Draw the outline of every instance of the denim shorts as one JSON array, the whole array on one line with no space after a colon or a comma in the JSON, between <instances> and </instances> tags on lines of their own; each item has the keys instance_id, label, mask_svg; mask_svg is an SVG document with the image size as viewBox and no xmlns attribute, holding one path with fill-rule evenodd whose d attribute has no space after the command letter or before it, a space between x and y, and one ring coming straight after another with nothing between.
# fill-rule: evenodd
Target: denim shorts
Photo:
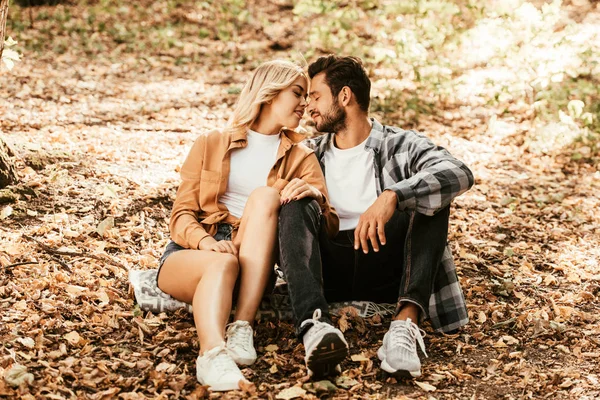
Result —
<instances>
[{"instance_id":1,"label":"denim shorts","mask_svg":"<svg viewBox=\"0 0 600 400\"><path fill-rule=\"evenodd\" d=\"M187 248L183 247L171 240L167 245L164 252L159 261L159 264L157 276L157 283L161 268L166 260L171 254L181 250L188 250ZM233 227L229 224L218 224L217 231L213 237L217 241L225 240L230 241L232 237Z\"/></svg>"}]
</instances>

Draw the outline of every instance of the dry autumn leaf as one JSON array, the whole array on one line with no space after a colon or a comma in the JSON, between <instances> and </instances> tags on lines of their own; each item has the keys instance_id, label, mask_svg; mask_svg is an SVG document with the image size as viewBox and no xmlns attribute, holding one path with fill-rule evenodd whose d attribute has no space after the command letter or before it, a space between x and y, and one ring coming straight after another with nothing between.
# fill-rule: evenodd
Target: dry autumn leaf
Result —
<instances>
[{"instance_id":1,"label":"dry autumn leaf","mask_svg":"<svg viewBox=\"0 0 600 400\"><path fill-rule=\"evenodd\" d=\"M235 0L165 3L142 0L133 4L109 0L100 2L10 1L6 33L16 39L9 49L23 55L12 71L0 71L0 157L7 143L19 182L0 189L0 348L0 374L4 377L17 362L25 367L20 388L0 378L0 398L32 400L45 397L143 399L270 398L291 387L315 383L307 377L304 348L287 308L281 321L273 316L272 304L289 308L285 290L261 304L253 335L260 359L242 372L256 386L225 394L211 392L195 380L195 360L200 350L192 314L182 310L164 312L141 308L129 290L128 269L155 269L170 238L169 223L185 156L199 135L227 123L252 70L262 61L290 57L305 65L299 54L313 48L308 64L324 52L358 55L363 59L371 82L370 116L384 124L417 131L468 164L477 184L450 204L449 243L468 308L469 324L446 336L425 321L427 359L422 355L422 380L438 388L433 393L383 373L375 355L388 328L394 304L361 308L342 306L331 317L361 361L344 360L341 365L348 382L323 398L449 398L466 399L494 397L544 399L599 398L599 260L600 194L597 56L600 52L597 1L425 2L362 1L348 2L297 0L242 2ZM308 113L299 122L309 137L317 134ZM421 188L415 187L415 207L419 208ZM296 398L316 398L319 394L307 392Z\"/></svg>"},{"instance_id":2,"label":"dry autumn leaf","mask_svg":"<svg viewBox=\"0 0 600 400\"><path fill-rule=\"evenodd\" d=\"M294 386L289 388L281 390L275 397L276 399L285 400L290 400L295 398L299 398L303 397L306 393L306 389L305 391L302 387L296 386Z\"/></svg>"},{"instance_id":3,"label":"dry autumn leaf","mask_svg":"<svg viewBox=\"0 0 600 400\"><path fill-rule=\"evenodd\" d=\"M72 345L76 345L80 343L82 339L78 332L74 331L64 335L64 339L65 339Z\"/></svg>"},{"instance_id":4,"label":"dry autumn leaf","mask_svg":"<svg viewBox=\"0 0 600 400\"><path fill-rule=\"evenodd\" d=\"M4 381L11 386L18 387L24 384L32 384L34 380L33 374L29 373L26 366L18 364L13 364L4 374Z\"/></svg>"},{"instance_id":5,"label":"dry autumn leaf","mask_svg":"<svg viewBox=\"0 0 600 400\"><path fill-rule=\"evenodd\" d=\"M427 392L431 392L436 390L438 389L434 386L425 382L415 381L413 382L422 389Z\"/></svg>"}]
</instances>

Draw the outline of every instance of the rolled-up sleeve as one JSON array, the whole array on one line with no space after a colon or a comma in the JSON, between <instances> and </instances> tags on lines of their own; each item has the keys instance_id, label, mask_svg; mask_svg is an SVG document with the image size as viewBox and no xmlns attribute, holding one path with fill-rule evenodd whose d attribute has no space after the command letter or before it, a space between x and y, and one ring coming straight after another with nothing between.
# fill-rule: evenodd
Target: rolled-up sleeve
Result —
<instances>
[{"instance_id":1,"label":"rolled-up sleeve","mask_svg":"<svg viewBox=\"0 0 600 400\"><path fill-rule=\"evenodd\" d=\"M383 189L394 191L398 197L398 210L415 210L426 215L432 215L449 205L454 198L470 189L474 182L474 176L470 169L462 162L454 157L445 149L435 145L428 139L411 131L406 131L406 135L412 135L411 139L401 141L398 147L384 167L384 171L390 174L408 176L405 178Z\"/></svg>"}]
</instances>

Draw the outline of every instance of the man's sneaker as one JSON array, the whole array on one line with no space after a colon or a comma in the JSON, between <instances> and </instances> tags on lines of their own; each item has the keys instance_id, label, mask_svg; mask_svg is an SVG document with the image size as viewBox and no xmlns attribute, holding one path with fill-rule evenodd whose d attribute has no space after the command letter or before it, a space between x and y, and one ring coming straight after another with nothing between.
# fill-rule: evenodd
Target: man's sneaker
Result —
<instances>
[{"instance_id":1,"label":"man's sneaker","mask_svg":"<svg viewBox=\"0 0 600 400\"><path fill-rule=\"evenodd\" d=\"M319 321L321 314L321 309L316 309L313 314L313 318L302 321L301 328L308 324L312 324L308 331L304 334L303 339L306 355L305 360L309 376L321 377L341 372L339 364L348 354L348 345L341 331L327 323Z\"/></svg>"},{"instance_id":2,"label":"man's sneaker","mask_svg":"<svg viewBox=\"0 0 600 400\"><path fill-rule=\"evenodd\" d=\"M423 339L426 333L422 330L408 318L406 321L392 321L390 328L384 337L382 346L378 349L377 356L382 361L381 368L396 377L419 377L421 374L421 364L418 356L415 342L418 343L425 357L427 356Z\"/></svg>"},{"instance_id":3,"label":"man's sneaker","mask_svg":"<svg viewBox=\"0 0 600 400\"><path fill-rule=\"evenodd\" d=\"M207 385L211 391L223 391L236 390L240 389L239 382L246 381L240 370L231 357L224 343L204 353L204 355L198 357L196 363L197 371L197 380L203 385Z\"/></svg>"},{"instance_id":4,"label":"man's sneaker","mask_svg":"<svg viewBox=\"0 0 600 400\"><path fill-rule=\"evenodd\" d=\"M253 343L253 330L249 323L250 322L238 320L228 325L226 334L227 342L227 348L234 361L239 365L251 365L256 361L257 355Z\"/></svg>"}]
</instances>

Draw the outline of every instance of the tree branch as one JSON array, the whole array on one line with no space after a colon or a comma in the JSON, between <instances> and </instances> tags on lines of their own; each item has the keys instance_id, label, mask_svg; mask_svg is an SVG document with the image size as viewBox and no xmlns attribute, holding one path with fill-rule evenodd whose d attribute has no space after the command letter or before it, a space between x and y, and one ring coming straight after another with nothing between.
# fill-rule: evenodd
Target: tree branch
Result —
<instances>
[{"instance_id":1,"label":"tree branch","mask_svg":"<svg viewBox=\"0 0 600 400\"><path fill-rule=\"evenodd\" d=\"M0 0L0 61L2 57L4 47L4 43L6 34L6 24L8 13L9 0Z\"/></svg>"}]
</instances>

